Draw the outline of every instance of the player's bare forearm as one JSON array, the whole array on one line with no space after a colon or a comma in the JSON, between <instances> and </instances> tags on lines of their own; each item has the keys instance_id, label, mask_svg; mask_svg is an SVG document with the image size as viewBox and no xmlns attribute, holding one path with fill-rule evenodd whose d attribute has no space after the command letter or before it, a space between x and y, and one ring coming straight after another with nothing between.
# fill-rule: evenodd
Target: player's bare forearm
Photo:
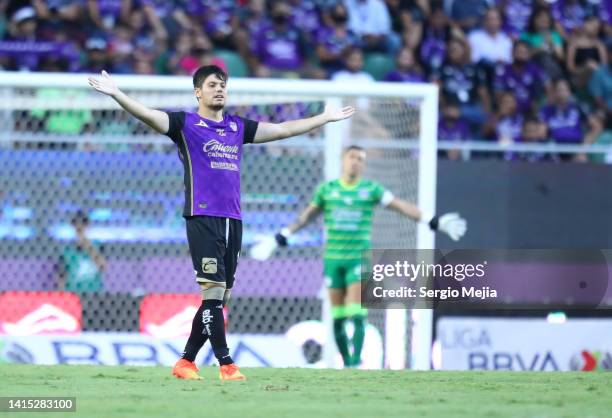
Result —
<instances>
[{"instance_id":1,"label":"player's bare forearm","mask_svg":"<svg viewBox=\"0 0 612 418\"><path fill-rule=\"evenodd\" d=\"M322 209L318 206L311 204L301 213L296 221L288 227L289 231L293 234L303 228L307 225L319 215Z\"/></svg>"},{"instance_id":2,"label":"player's bare forearm","mask_svg":"<svg viewBox=\"0 0 612 418\"><path fill-rule=\"evenodd\" d=\"M387 207L415 221L421 221L422 214L419 208L413 204L404 200L398 198L394 198Z\"/></svg>"},{"instance_id":3,"label":"player's bare forearm","mask_svg":"<svg viewBox=\"0 0 612 418\"><path fill-rule=\"evenodd\" d=\"M164 112L149 108L123 92L119 89L114 81L106 71L101 71L101 78L88 77L89 84L96 90L111 97L125 110L158 132L164 134L168 132L169 126L169 116Z\"/></svg>"},{"instance_id":4,"label":"player's bare forearm","mask_svg":"<svg viewBox=\"0 0 612 418\"><path fill-rule=\"evenodd\" d=\"M169 119L166 113L158 110L149 108L121 91L118 91L118 93L111 97L125 110L158 132L164 134L168 132L169 128Z\"/></svg>"},{"instance_id":5,"label":"player's bare forearm","mask_svg":"<svg viewBox=\"0 0 612 418\"><path fill-rule=\"evenodd\" d=\"M324 113L312 117L278 123L267 123L263 122L259 123L256 134L254 139L254 143L261 143L279 140L303 134L326 124L326 123L333 122L349 118L354 114L355 110L352 106L347 106L341 109L334 109L326 106Z\"/></svg>"}]
</instances>

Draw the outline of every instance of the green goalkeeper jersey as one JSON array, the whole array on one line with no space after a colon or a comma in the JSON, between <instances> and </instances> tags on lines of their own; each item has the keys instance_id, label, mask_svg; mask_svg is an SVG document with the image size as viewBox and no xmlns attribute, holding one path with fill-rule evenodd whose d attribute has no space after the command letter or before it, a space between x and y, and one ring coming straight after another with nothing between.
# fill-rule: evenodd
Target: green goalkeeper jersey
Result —
<instances>
[{"instance_id":1,"label":"green goalkeeper jersey","mask_svg":"<svg viewBox=\"0 0 612 418\"><path fill-rule=\"evenodd\" d=\"M359 261L361 257L361 251L370 248L371 242L371 235L374 207L383 200L383 195L387 201L391 195L382 185L374 181L363 179L353 185L348 185L339 179L320 184L316 189L311 203L323 209L326 238L324 258L330 260L352 260Z\"/></svg>"}]
</instances>

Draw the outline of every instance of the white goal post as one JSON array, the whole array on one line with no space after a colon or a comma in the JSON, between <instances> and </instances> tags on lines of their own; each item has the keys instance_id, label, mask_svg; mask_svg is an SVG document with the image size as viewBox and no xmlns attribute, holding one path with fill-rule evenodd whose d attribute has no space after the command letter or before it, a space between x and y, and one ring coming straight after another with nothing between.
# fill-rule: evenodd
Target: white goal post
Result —
<instances>
[{"instance_id":1,"label":"white goal post","mask_svg":"<svg viewBox=\"0 0 612 418\"><path fill-rule=\"evenodd\" d=\"M372 100L383 99L410 102L418 109L418 136L406 139L387 138L384 145L375 139L362 138L355 142L351 137L350 120L326 125L320 138L309 139L308 146L322 147L324 158L322 178L329 179L337 178L340 173L340 157L342 148L349 143L356 143L367 147L372 144L386 149L411 150L418 160L417 205L426 213L436 213L438 89L434 84L392 83L381 82L369 83L337 82L314 80L229 78L228 87L228 105L281 102L318 101L339 106L348 101L361 99ZM94 110L117 109L118 105L111 99L93 91L87 83L88 74L29 73L0 72L0 112L4 126L0 135L0 150L8 144L28 140L29 132L16 132L11 128L12 118L11 111L15 109L45 109L49 110L88 109ZM386 365L393 369L411 368L423 370L430 368L433 324L432 310L415 310L411 312L401 309L386 311L385 332L384 336ZM170 109L195 107L191 78L184 76L155 76L115 75L115 79L119 87L151 107ZM433 249L435 245L434 235L425 224L419 224L416 230L416 248L421 249ZM100 137L93 139L104 142L155 143L166 141L160 136L135 137L128 136ZM32 93L38 89L52 89L83 92L59 97L49 100ZM83 135L60 139L65 142L77 142L85 139ZM286 141L288 147L300 147L300 138ZM36 141L54 141L59 139L51 135L47 137L37 136ZM410 342L405 336L410 326Z\"/></svg>"}]
</instances>

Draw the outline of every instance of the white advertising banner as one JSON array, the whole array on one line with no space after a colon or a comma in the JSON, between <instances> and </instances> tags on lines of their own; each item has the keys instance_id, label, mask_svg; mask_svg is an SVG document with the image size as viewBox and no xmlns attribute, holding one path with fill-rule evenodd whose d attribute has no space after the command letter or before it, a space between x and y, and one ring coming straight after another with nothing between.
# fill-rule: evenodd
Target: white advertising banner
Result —
<instances>
[{"instance_id":1,"label":"white advertising banner","mask_svg":"<svg viewBox=\"0 0 612 418\"><path fill-rule=\"evenodd\" d=\"M552 323L544 319L508 318L444 317L437 322L436 337L433 356L435 368L446 370L498 370L527 371L612 370L612 319L569 319L561 323Z\"/></svg>"},{"instance_id":2,"label":"white advertising banner","mask_svg":"<svg viewBox=\"0 0 612 418\"><path fill-rule=\"evenodd\" d=\"M181 355L186 339L180 338L157 339L150 336L134 333L104 333L84 332L74 335L0 336L0 362L9 362L43 364L144 365L157 365L172 366ZM228 343L233 358L240 366L247 367L267 366L274 367L297 367L307 365L301 348L283 335L228 335ZM201 351L196 360L197 364L217 364L209 343Z\"/></svg>"}]
</instances>

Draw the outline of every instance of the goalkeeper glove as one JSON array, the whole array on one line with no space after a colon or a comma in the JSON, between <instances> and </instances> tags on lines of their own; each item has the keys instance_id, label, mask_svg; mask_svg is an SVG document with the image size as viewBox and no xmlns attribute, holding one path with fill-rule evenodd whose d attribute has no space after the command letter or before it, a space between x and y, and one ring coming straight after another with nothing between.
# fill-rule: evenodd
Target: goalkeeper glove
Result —
<instances>
[{"instance_id":1,"label":"goalkeeper glove","mask_svg":"<svg viewBox=\"0 0 612 418\"><path fill-rule=\"evenodd\" d=\"M454 241L458 241L464 235L467 230L467 221L456 212L452 212L437 216L430 217L424 214L422 216L422 221L427 223L432 230L442 232L449 236ZM430 219L428 223L426 219Z\"/></svg>"},{"instance_id":2,"label":"goalkeeper glove","mask_svg":"<svg viewBox=\"0 0 612 418\"><path fill-rule=\"evenodd\" d=\"M286 247L288 244L288 238L289 238L291 234L290 230L286 227L282 229L281 230L281 231L276 234L275 237L276 243L281 247Z\"/></svg>"}]
</instances>

